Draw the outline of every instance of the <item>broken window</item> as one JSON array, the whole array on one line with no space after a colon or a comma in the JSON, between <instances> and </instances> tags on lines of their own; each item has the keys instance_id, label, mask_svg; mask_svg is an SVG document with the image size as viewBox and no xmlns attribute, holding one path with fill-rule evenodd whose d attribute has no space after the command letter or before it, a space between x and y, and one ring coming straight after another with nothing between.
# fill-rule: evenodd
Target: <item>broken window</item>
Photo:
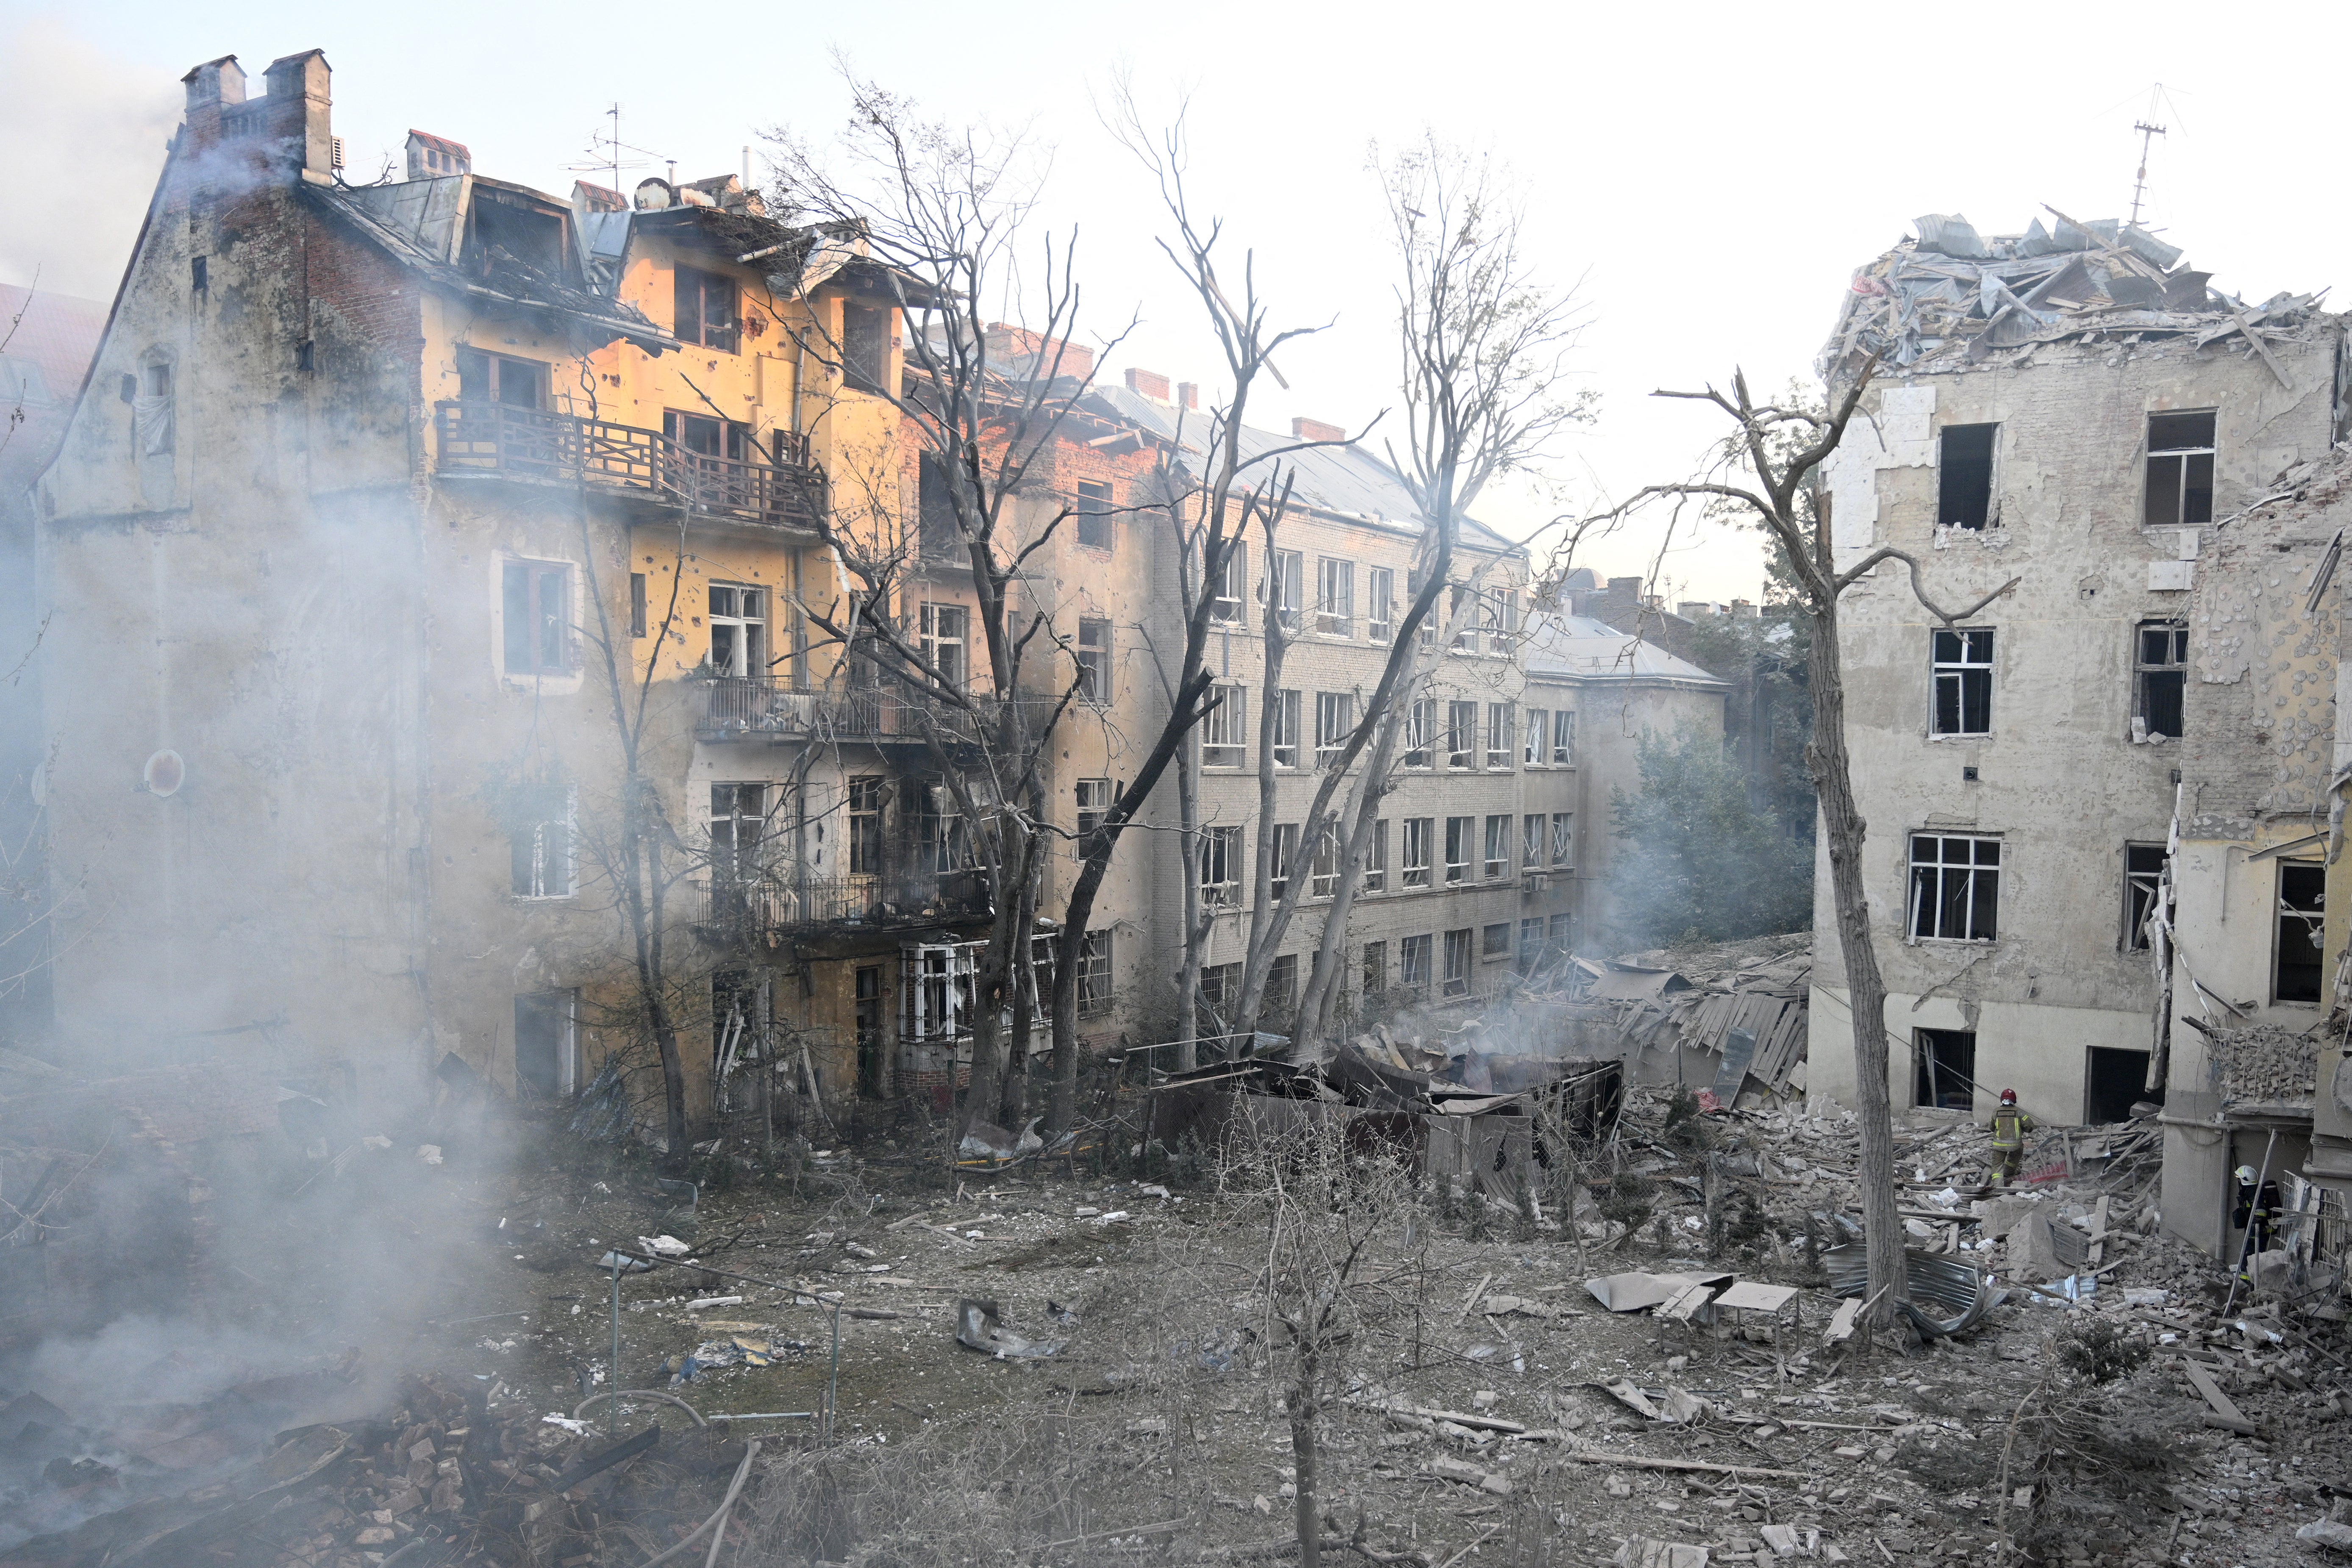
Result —
<instances>
[{"instance_id":1,"label":"broken window","mask_svg":"<svg viewBox=\"0 0 2352 1568\"><path fill-rule=\"evenodd\" d=\"M1487 728L1486 752L1486 766L1490 769L1507 770L1512 766L1512 722L1515 711L1515 704L1504 702L1487 704Z\"/></svg>"},{"instance_id":2,"label":"broken window","mask_svg":"<svg viewBox=\"0 0 2352 1568\"><path fill-rule=\"evenodd\" d=\"M530 899L569 898L574 890L573 826L575 798L572 787L560 784L526 785L512 791L510 839L511 890L516 897Z\"/></svg>"},{"instance_id":3,"label":"broken window","mask_svg":"<svg viewBox=\"0 0 2352 1568\"><path fill-rule=\"evenodd\" d=\"M860 775L847 781L847 869L851 876L878 876L883 869L883 806L887 781L881 775Z\"/></svg>"},{"instance_id":4,"label":"broken window","mask_svg":"<svg viewBox=\"0 0 2352 1568\"><path fill-rule=\"evenodd\" d=\"M968 607L952 604L923 603L919 611L919 641L922 657L929 664L943 687L961 690L968 681L967 640Z\"/></svg>"},{"instance_id":5,"label":"broken window","mask_svg":"<svg viewBox=\"0 0 2352 1568\"><path fill-rule=\"evenodd\" d=\"M2317 1003L2321 996L2325 868L2315 863L2280 862L2277 887L2276 949L2273 994L2275 1001Z\"/></svg>"},{"instance_id":6,"label":"broken window","mask_svg":"<svg viewBox=\"0 0 2352 1568\"><path fill-rule=\"evenodd\" d=\"M1508 868L1511 840L1512 818L1507 815L1490 815L1486 817L1485 835L1484 875L1486 879L1497 879L1503 877Z\"/></svg>"},{"instance_id":7,"label":"broken window","mask_svg":"<svg viewBox=\"0 0 2352 1568\"><path fill-rule=\"evenodd\" d=\"M1210 767L1241 767L1246 761L1245 689L1238 684L1213 685L1202 724L1202 765Z\"/></svg>"},{"instance_id":8,"label":"broken window","mask_svg":"<svg viewBox=\"0 0 2352 1568\"><path fill-rule=\"evenodd\" d=\"M1297 857L1299 828L1297 824L1276 824L1272 826L1269 851L1270 897L1278 901L1286 896Z\"/></svg>"},{"instance_id":9,"label":"broken window","mask_svg":"<svg viewBox=\"0 0 2352 1568\"><path fill-rule=\"evenodd\" d=\"M1339 840L1336 830L1326 830L1317 840L1311 864L1309 896L1317 899L1335 897L1338 876Z\"/></svg>"},{"instance_id":10,"label":"broken window","mask_svg":"<svg viewBox=\"0 0 2352 1568\"><path fill-rule=\"evenodd\" d=\"M1369 638L1376 644L1387 644L1392 639L1394 626L1393 573L1391 568L1369 567L1366 574L1366 609Z\"/></svg>"},{"instance_id":11,"label":"broken window","mask_svg":"<svg viewBox=\"0 0 2352 1568\"><path fill-rule=\"evenodd\" d=\"M1556 868L1568 868L1574 864L1573 813L1554 813L1551 817L1551 864Z\"/></svg>"},{"instance_id":12,"label":"broken window","mask_svg":"<svg viewBox=\"0 0 2352 1568\"><path fill-rule=\"evenodd\" d=\"M1516 969L1522 973L1531 973L1544 956L1545 920L1541 917L1522 918L1518 922L1518 944Z\"/></svg>"},{"instance_id":13,"label":"broken window","mask_svg":"<svg viewBox=\"0 0 2352 1568\"><path fill-rule=\"evenodd\" d=\"M1405 725L1403 765L1412 768L1427 768L1433 765L1432 747L1435 703L1429 700L1416 700L1411 706Z\"/></svg>"},{"instance_id":14,"label":"broken window","mask_svg":"<svg viewBox=\"0 0 2352 1568\"><path fill-rule=\"evenodd\" d=\"M1202 1021L1202 1032L1213 1039L1223 1037L1227 1014L1238 1002L1242 986L1243 964L1236 962L1205 966L1201 971L1200 997L1205 1016Z\"/></svg>"},{"instance_id":15,"label":"broken window","mask_svg":"<svg viewBox=\"0 0 2352 1568\"><path fill-rule=\"evenodd\" d=\"M1269 966L1261 1005L1263 1013L1270 1019L1287 1018L1295 1008L1297 987L1298 957L1294 952L1276 956Z\"/></svg>"},{"instance_id":16,"label":"broken window","mask_svg":"<svg viewBox=\"0 0 2352 1568\"><path fill-rule=\"evenodd\" d=\"M2147 475L2144 521L2147 527L2199 526L2211 522L2215 454L2216 411L2191 412L2153 413L2148 416Z\"/></svg>"},{"instance_id":17,"label":"broken window","mask_svg":"<svg viewBox=\"0 0 2352 1568\"><path fill-rule=\"evenodd\" d=\"M1973 1031L1919 1028L1914 1031L1915 1047L1914 1106L1962 1111L1973 1110L1976 1037Z\"/></svg>"},{"instance_id":18,"label":"broken window","mask_svg":"<svg viewBox=\"0 0 2352 1568\"><path fill-rule=\"evenodd\" d=\"M1992 670L1993 629L1990 628L1937 629L1931 633L1933 696L1931 732L1939 735L1989 735Z\"/></svg>"},{"instance_id":19,"label":"broken window","mask_svg":"<svg viewBox=\"0 0 2352 1568\"><path fill-rule=\"evenodd\" d=\"M1507 921L1486 923L1481 931L1481 956L1488 960L1508 956L1511 951L1511 924Z\"/></svg>"},{"instance_id":20,"label":"broken window","mask_svg":"<svg viewBox=\"0 0 2352 1568\"><path fill-rule=\"evenodd\" d=\"M1082 1015L1098 1015L1111 1010L1115 998L1113 973L1113 932L1108 930L1087 931L1083 938L1076 979L1078 1012Z\"/></svg>"},{"instance_id":21,"label":"broken window","mask_svg":"<svg viewBox=\"0 0 2352 1568\"><path fill-rule=\"evenodd\" d=\"M976 975L983 942L911 945L902 951L902 972L908 975L906 1004L902 1008L902 1029L908 1039L953 1041L969 1030L974 1005Z\"/></svg>"},{"instance_id":22,"label":"broken window","mask_svg":"<svg viewBox=\"0 0 2352 1568\"><path fill-rule=\"evenodd\" d=\"M1916 835L1911 837L1911 885L1908 931L1912 940L1990 941L1996 938L2000 843L1997 838L1948 836Z\"/></svg>"},{"instance_id":23,"label":"broken window","mask_svg":"<svg viewBox=\"0 0 2352 1568\"><path fill-rule=\"evenodd\" d=\"M919 458L918 548L924 558L952 559L965 552L964 537L958 520L947 467L934 453L923 452Z\"/></svg>"},{"instance_id":24,"label":"broken window","mask_svg":"<svg viewBox=\"0 0 2352 1568\"><path fill-rule=\"evenodd\" d=\"M674 270L674 333L681 342L732 353L738 351L739 327L736 285L730 278L682 265Z\"/></svg>"},{"instance_id":25,"label":"broken window","mask_svg":"<svg viewBox=\"0 0 2352 1568\"><path fill-rule=\"evenodd\" d=\"M1295 689L1279 689L1270 694L1269 700L1272 704L1272 761L1276 767L1297 768L1301 722L1300 694Z\"/></svg>"},{"instance_id":26,"label":"broken window","mask_svg":"<svg viewBox=\"0 0 2352 1568\"><path fill-rule=\"evenodd\" d=\"M917 824L918 873L943 878L971 868L976 863L970 843L967 822L960 811L951 791L944 784L935 784L922 786Z\"/></svg>"},{"instance_id":27,"label":"broken window","mask_svg":"<svg viewBox=\"0 0 2352 1568\"><path fill-rule=\"evenodd\" d=\"M1078 623L1076 657L1077 670L1077 697L1082 700L1098 705L1109 703L1111 692L1110 645L1111 628L1108 620L1081 617Z\"/></svg>"},{"instance_id":28,"label":"broken window","mask_svg":"<svg viewBox=\"0 0 2352 1568\"><path fill-rule=\"evenodd\" d=\"M856 390L878 394L887 394L890 345L890 313L887 309L845 304L843 310L843 374L846 384Z\"/></svg>"},{"instance_id":29,"label":"broken window","mask_svg":"<svg viewBox=\"0 0 2352 1568\"><path fill-rule=\"evenodd\" d=\"M508 560L502 569L504 669L508 675L538 676L570 673L570 567L566 563Z\"/></svg>"},{"instance_id":30,"label":"broken window","mask_svg":"<svg viewBox=\"0 0 2352 1568\"><path fill-rule=\"evenodd\" d=\"M1449 997L1466 995L1470 990L1474 933L1470 927L1444 931L1444 994Z\"/></svg>"},{"instance_id":31,"label":"broken window","mask_svg":"<svg viewBox=\"0 0 2352 1568\"><path fill-rule=\"evenodd\" d=\"M1106 551L1114 549L1115 529L1111 508L1111 488L1106 483L1081 481L1077 485L1078 499L1075 509L1077 542L1084 547Z\"/></svg>"},{"instance_id":32,"label":"broken window","mask_svg":"<svg viewBox=\"0 0 2352 1568\"><path fill-rule=\"evenodd\" d=\"M1564 710L1554 712L1552 723L1551 763L1557 766L1572 765L1576 722L1576 711Z\"/></svg>"},{"instance_id":33,"label":"broken window","mask_svg":"<svg viewBox=\"0 0 2352 1568\"><path fill-rule=\"evenodd\" d=\"M1366 995L1375 995L1387 988L1388 945L1385 941L1365 942L1362 951L1362 990Z\"/></svg>"},{"instance_id":34,"label":"broken window","mask_svg":"<svg viewBox=\"0 0 2352 1568\"><path fill-rule=\"evenodd\" d=\"M886 1094L885 1074L887 1060L884 1036L882 971L878 965L862 965L854 969L854 1016L857 1058L857 1086L860 1096L877 1100Z\"/></svg>"},{"instance_id":35,"label":"broken window","mask_svg":"<svg viewBox=\"0 0 2352 1568\"><path fill-rule=\"evenodd\" d=\"M1446 748L1449 759L1448 767L1454 769L1470 769L1476 766L1477 728L1478 705L1473 701L1450 701L1447 706Z\"/></svg>"},{"instance_id":36,"label":"broken window","mask_svg":"<svg viewBox=\"0 0 2352 1568\"><path fill-rule=\"evenodd\" d=\"M1336 765L1355 730L1352 693L1318 692L1316 708L1316 758L1318 768Z\"/></svg>"},{"instance_id":37,"label":"broken window","mask_svg":"<svg viewBox=\"0 0 2352 1568\"><path fill-rule=\"evenodd\" d=\"M1409 992L1418 993L1425 990L1430 983L1433 940L1428 933L1404 937L1401 943L1401 985Z\"/></svg>"},{"instance_id":38,"label":"broken window","mask_svg":"<svg viewBox=\"0 0 2352 1568\"><path fill-rule=\"evenodd\" d=\"M460 399L467 401L498 403L515 407L539 410L547 405L548 368L544 363L462 348L457 351Z\"/></svg>"},{"instance_id":39,"label":"broken window","mask_svg":"<svg viewBox=\"0 0 2352 1568\"><path fill-rule=\"evenodd\" d=\"M1202 830L1200 841L1200 879L1202 902L1208 907L1229 907L1241 903L1241 871L1244 857L1242 826L1212 826Z\"/></svg>"},{"instance_id":40,"label":"broken window","mask_svg":"<svg viewBox=\"0 0 2352 1568\"><path fill-rule=\"evenodd\" d=\"M1468 879L1477 819L1467 815L1445 818L1445 881L1449 884L1460 883Z\"/></svg>"},{"instance_id":41,"label":"broken window","mask_svg":"<svg viewBox=\"0 0 2352 1568\"><path fill-rule=\"evenodd\" d=\"M2145 1101L2162 1105L2165 1097L2162 1087L2150 1093L2146 1087L2149 1063L2148 1051L2094 1047L2088 1048L2088 1079L2084 1121L2095 1125L2130 1121L2133 1105Z\"/></svg>"},{"instance_id":42,"label":"broken window","mask_svg":"<svg viewBox=\"0 0 2352 1568\"><path fill-rule=\"evenodd\" d=\"M2136 629L2134 741L2179 738L2185 731L2185 695L2188 631L2185 620L2142 621Z\"/></svg>"},{"instance_id":43,"label":"broken window","mask_svg":"<svg viewBox=\"0 0 2352 1568\"><path fill-rule=\"evenodd\" d=\"M1280 626L1296 631L1302 623L1303 557L1300 552L1276 550L1273 553L1268 589L1271 594Z\"/></svg>"},{"instance_id":44,"label":"broken window","mask_svg":"<svg viewBox=\"0 0 2352 1568\"><path fill-rule=\"evenodd\" d=\"M1387 878L1389 859L1389 819L1376 819L1367 850L1365 869L1362 880L1362 891L1369 893L1384 892L1387 889Z\"/></svg>"},{"instance_id":45,"label":"broken window","mask_svg":"<svg viewBox=\"0 0 2352 1568\"><path fill-rule=\"evenodd\" d=\"M2149 920L2155 912L2167 857L2166 847L2160 844L2126 844L2126 879L2123 947L2127 952L2147 951L2150 943Z\"/></svg>"},{"instance_id":46,"label":"broken window","mask_svg":"<svg viewBox=\"0 0 2352 1568\"><path fill-rule=\"evenodd\" d=\"M1574 917L1571 913L1559 913L1549 916L1547 947L1550 952L1563 954L1572 951Z\"/></svg>"},{"instance_id":47,"label":"broken window","mask_svg":"<svg viewBox=\"0 0 2352 1568\"><path fill-rule=\"evenodd\" d=\"M762 588L736 584L710 584L708 590L708 616L710 639L708 663L712 674L723 677L764 677L767 673L766 645L766 594Z\"/></svg>"},{"instance_id":48,"label":"broken window","mask_svg":"<svg viewBox=\"0 0 2352 1568\"><path fill-rule=\"evenodd\" d=\"M1549 712L1546 710L1531 708L1526 710L1523 764L1531 767L1543 765L1549 763Z\"/></svg>"},{"instance_id":49,"label":"broken window","mask_svg":"<svg viewBox=\"0 0 2352 1568\"><path fill-rule=\"evenodd\" d=\"M709 813L706 825L709 847L709 872L712 921L723 924L749 920L754 910L762 870L761 848L769 813L769 784L758 782L722 782L710 784Z\"/></svg>"},{"instance_id":50,"label":"broken window","mask_svg":"<svg viewBox=\"0 0 2352 1568\"><path fill-rule=\"evenodd\" d=\"M1412 818L1404 820L1402 858L1402 886L1407 889L1431 887L1431 841L1434 826L1434 818Z\"/></svg>"},{"instance_id":51,"label":"broken window","mask_svg":"<svg viewBox=\"0 0 2352 1568\"><path fill-rule=\"evenodd\" d=\"M1548 820L1545 813L1532 813L1524 816L1522 825L1522 868L1527 869L1540 869L1546 865L1545 853L1547 846Z\"/></svg>"},{"instance_id":52,"label":"broken window","mask_svg":"<svg viewBox=\"0 0 2352 1568\"><path fill-rule=\"evenodd\" d=\"M1940 433L1938 527L1982 530L1998 525L1998 513L1992 503L1997 424L1945 426Z\"/></svg>"},{"instance_id":53,"label":"broken window","mask_svg":"<svg viewBox=\"0 0 2352 1568\"><path fill-rule=\"evenodd\" d=\"M568 1096L576 1087L575 1028L577 993L568 990L518 994L514 999L516 1080L520 1089L544 1097Z\"/></svg>"},{"instance_id":54,"label":"broken window","mask_svg":"<svg viewBox=\"0 0 2352 1568\"><path fill-rule=\"evenodd\" d=\"M1106 779L1080 779L1075 784L1076 830L1080 852L1084 854L1087 842L1101 826L1111 806L1113 796L1112 781Z\"/></svg>"},{"instance_id":55,"label":"broken window","mask_svg":"<svg viewBox=\"0 0 2352 1568\"><path fill-rule=\"evenodd\" d=\"M1243 586L1247 581L1246 566L1247 553L1245 542L1232 542L1224 554L1223 569L1210 574L1206 587L1213 602L1211 617L1213 622L1231 625L1241 622L1244 596Z\"/></svg>"},{"instance_id":56,"label":"broken window","mask_svg":"<svg viewBox=\"0 0 2352 1568\"><path fill-rule=\"evenodd\" d=\"M1318 559L1318 617L1316 630L1324 635L1349 637L1353 636L1353 561L1326 557Z\"/></svg>"}]
</instances>

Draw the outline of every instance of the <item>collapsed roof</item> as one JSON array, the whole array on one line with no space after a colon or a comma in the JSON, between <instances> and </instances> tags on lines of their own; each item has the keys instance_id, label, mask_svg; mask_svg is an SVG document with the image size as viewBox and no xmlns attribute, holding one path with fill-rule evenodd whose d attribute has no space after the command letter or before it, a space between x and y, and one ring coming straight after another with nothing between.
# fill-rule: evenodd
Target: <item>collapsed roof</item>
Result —
<instances>
[{"instance_id":1,"label":"collapsed roof","mask_svg":"<svg viewBox=\"0 0 2352 1568\"><path fill-rule=\"evenodd\" d=\"M2269 356L2269 341L2311 324L2320 295L2281 293L2256 307L2210 286L2210 273L2190 269L2179 250L2137 226L2110 219L2078 223L2051 209L2056 226L2046 229L2037 217L2022 235L1982 237L1958 215L1927 215L1914 220L1918 238L1904 241L1854 273L1832 335L1816 361L1815 371L1830 383L1851 377L1874 353L1883 365L1919 373L1956 370L1999 358L2024 360L2040 345L2114 333L2138 342L2184 339L2194 349L2242 333L2246 352Z\"/></svg>"}]
</instances>

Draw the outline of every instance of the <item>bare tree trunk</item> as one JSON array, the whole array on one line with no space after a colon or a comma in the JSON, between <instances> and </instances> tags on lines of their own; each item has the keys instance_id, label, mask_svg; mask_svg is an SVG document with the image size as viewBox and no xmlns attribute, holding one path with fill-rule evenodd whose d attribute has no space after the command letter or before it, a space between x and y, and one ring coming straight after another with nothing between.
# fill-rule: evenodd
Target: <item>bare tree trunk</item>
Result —
<instances>
[{"instance_id":1,"label":"bare tree trunk","mask_svg":"<svg viewBox=\"0 0 2352 1568\"><path fill-rule=\"evenodd\" d=\"M1832 596L1812 605L1814 623L1810 670L1814 705L1814 731L1809 749L1830 861L1840 945L1848 984L1856 1069L1862 1203L1870 1273L1870 1293L1891 1302L1906 1299L1902 1226L1895 1185L1885 985L1872 938L1862 864L1866 826L1853 798L1847 745L1836 598Z\"/></svg>"},{"instance_id":2,"label":"bare tree trunk","mask_svg":"<svg viewBox=\"0 0 2352 1568\"><path fill-rule=\"evenodd\" d=\"M1302 1346L1299 1354L1299 1376L1291 1394L1288 1419L1292 1437L1296 1490L1294 1521L1302 1568L1318 1568L1321 1544L1317 1393L1320 1357L1313 1346Z\"/></svg>"},{"instance_id":3,"label":"bare tree trunk","mask_svg":"<svg viewBox=\"0 0 2352 1568\"><path fill-rule=\"evenodd\" d=\"M1197 1029L1199 994L1204 940L1200 877L1200 749L1196 739L1189 742L1179 763L1179 841L1182 865L1181 916L1183 927L1176 986L1176 1071L1191 1071L1198 1067Z\"/></svg>"}]
</instances>

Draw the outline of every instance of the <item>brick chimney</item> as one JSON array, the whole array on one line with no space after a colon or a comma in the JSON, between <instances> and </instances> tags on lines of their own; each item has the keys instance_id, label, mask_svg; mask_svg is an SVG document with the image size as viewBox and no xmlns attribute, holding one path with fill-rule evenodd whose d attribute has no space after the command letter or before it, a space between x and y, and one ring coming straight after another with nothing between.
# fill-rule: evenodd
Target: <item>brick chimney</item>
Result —
<instances>
[{"instance_id":1,"label":"brick chimney","mask_svg":"<svg viewBox=\"0 0 2352 1568\"><path fill-rule=\"evenodd\" d=\"M1347 438L1345 428L1306 417L1295 417L1292 422L1294 437L1301 440L1325 442L1343 442Z\"/></svg>"},{"instance_id":2,"label":"brick chimney","mask_svg":"<svg viewBox=\"0 0 2352 1568\"><path fill-rule=\"evenodd\" d=\"M235 56L229 55L196 66L182 78L186 89L185 121L191 140L197 146L210 145L220 141L223 108L242 104L246 99L246 77Z\"/></svg>"},{"instance_id":3,"label":"brick chimney","mask_svg":"<svg viewBox=\"0 0 2352 1568\"><path fill-rule=\"evenodd\" d=\"M1186 410L1198 410L1199 385L1192 383L1179 383L1176 388L1176 403Z\"/></svg>"},{"instance_id":4,"label":"brick chimney","mask_svg":"<svg viewBox=\"0 0 2352 1568\"><path fill-rule=\"evenodd\" d=\"M336 164L335 141L331 132L331 70L322 51L315 48L273 61L264 73L268 87L266 111L268 135L284 148L295 167L316 183L331 183Z\"/></svg>"},{"instance_id":5,"label":"brick chimney","mask_svg":"<svg viewBox=\"0 0 2352 1568\"><path fill-rule=\"evenodd\" d=\"M1066 340L1051 340L1034 331L1005 322L994 322L986 326L984 344L988 356L998 368L1009 374L1050 374L1067 378L1086 378L1092 374L1095 361L1093 350Z\"/></svg>"},{"instance_id":6,"label":"brick chimney","mask_svg":"<svg viewBox=\"0 0 2352 1568\"><path fill-rule=\"evenodd\" d=\"M1125 384L1129 390L1160 402L1170 401L1171 384L1168 377L1160 374L1130 366L1125 370Z\"/></svg>"}]
</instances>

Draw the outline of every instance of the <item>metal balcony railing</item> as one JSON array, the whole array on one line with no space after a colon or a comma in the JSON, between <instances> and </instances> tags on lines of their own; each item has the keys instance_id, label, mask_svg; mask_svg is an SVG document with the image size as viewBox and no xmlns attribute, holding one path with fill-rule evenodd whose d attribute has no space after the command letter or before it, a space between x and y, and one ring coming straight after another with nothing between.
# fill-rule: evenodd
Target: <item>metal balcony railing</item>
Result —
<instances>
[{"instance_id":1,"label":"metal balcony railing","mask_svg":"<svg viewBox=\"0 0 2352 1568\"><path fill-rule=\"evenodd\" d=\"M767 734L819 734L840 722L841 702L818 693L791 689L787 678L758 677L717 677L706 679L705 709L697 728L705 738Z\"/></svg>"},{"instance_id":2,"label":"metal balcony railing","mask_svg":"<svg viewBox=\"0 0 2352 1568\"><path fill-rule=\"evenodd\" d=\"M706 923L719 932L740 939L832 925L983 917L990 910L984 875L975 869L935 875L919 873L889 879L869 875L837 877L803 876L777 868L750 879L717 879L707 888Z\"/></svg>"},{"instance_id":3,"label":"metal balcony railing","mask_svg":"<svg viewBox=\"0 0 2352 1568\"><path fill-rule=\"evenodd\" d=\"M583 483L600 488L640 492L703 514L785 528L814 531L826 500L823 476L810 462L805 437L782 435L793 463L781 465L695 453L656 430L493 402L453 400L437 403L438 472L449 475L488 474L548 485Z\"/></svg>"}]
</instances>

